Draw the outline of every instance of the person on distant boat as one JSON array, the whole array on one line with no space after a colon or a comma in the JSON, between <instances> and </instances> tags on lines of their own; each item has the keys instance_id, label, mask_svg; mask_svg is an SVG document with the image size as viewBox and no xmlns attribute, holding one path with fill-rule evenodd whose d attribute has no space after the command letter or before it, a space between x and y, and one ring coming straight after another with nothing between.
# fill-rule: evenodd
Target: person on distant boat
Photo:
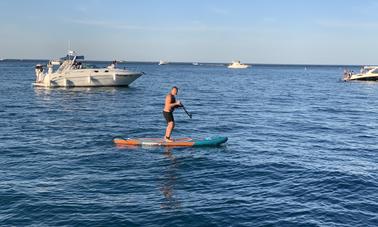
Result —
<instances>
[{"instance_id":1,"label":"person on distant boat","mask_svg":"<svg viewBox=\"0 0 378 227\"><path fill-rule=\"evenodd\" d=\"M179 107L181 106L181 102L177 100L176 100L175 96L176 96L178 92L178 89L175 85L171 90L169 94L166 95L165 99L165 103L163 113L163 115L166 120L167 124L167 126L164 139L167 142L173 142L173 140L171 140L171 134L175 126L175 124L173 114L174 109Z\"/></svg>"},{"instance_id":2,"label":"person on distant boat","mask_svg":"<svg viewBox=\"0 0 378 227\"><path fill-rule=\"evenodd\" d=\"M48 68L48 74L52 74L53 70L53 66L50 60L47 66Z\"/></svg>"},{"instance_id":3,"label":"person on distant boat","mask_svg":"<svg viewBox=\"0 0 378 227\"><path fill-rule=\"evenodd\" d=\"M76 61L74 61L72 65L72 69L78 69L78 62Z\"/></svg>"},{"instance_id":4,"label":"person on distant boat","mask_svg":"<svg viewBox=\"0 0 378 227\"><path fill-rule=\"evenodd\" d=\"M107 68L110 69L115 69L117 64L117 61L115 60L113 61L112 62Z\"/></svg>"},{"instance_id":5,"label":"person on distant boat","mask_svg":"<svg viewBox=\"0 0 378 227\"><path fill-rule=\"evenodd\" d=\"M43 66L39 64L37 64L35 68L36 78L36 82L38 83L43 82L44 77L43 74Z\"/></svg>"},{"instance_id":6,"label":"person on distant boat","mask_svg":"<svg viewBox=\"0 0 378 227\"><path fill-rule=\"evenodd\" d=\"M349 79L350 75L349 74L349 70L345 69L344 70L344 75L343 73L345 81L347 79Z\"/></svg>"}]
</instances>

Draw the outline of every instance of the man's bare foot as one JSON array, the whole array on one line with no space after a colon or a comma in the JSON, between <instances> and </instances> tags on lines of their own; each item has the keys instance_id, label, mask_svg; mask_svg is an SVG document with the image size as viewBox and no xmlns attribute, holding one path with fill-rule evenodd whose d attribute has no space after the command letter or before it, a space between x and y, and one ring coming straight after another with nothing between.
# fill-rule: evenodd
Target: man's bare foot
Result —
<instances>
[{"instance_id":1,"label":"man's bare foot","mask_svg":"<svg viewBox=\"0 0 378 227\"><path fill-rule=\"evenodd\" d=\"M173 142L173 140L167 137L164 138L165 142Z\"/></svg>"}]
</instances>

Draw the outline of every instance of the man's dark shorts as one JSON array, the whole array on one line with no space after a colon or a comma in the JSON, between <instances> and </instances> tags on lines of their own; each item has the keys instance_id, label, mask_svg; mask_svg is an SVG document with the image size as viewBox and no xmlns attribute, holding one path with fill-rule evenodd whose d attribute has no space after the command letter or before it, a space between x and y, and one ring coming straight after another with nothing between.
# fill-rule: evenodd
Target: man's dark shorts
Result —
<instances>
[{"instance_id":1,"label":"man's dark shorts","mask_svg":"<svg viewBox=\"0 0 378 227\"><path fill-rule=\"evenodd\" d=\"M171 112L167 112L163 111L163 114L167 122L167 123L171 122L175 122L174 121L173 113Z\"/></svg>"}]
</instances>

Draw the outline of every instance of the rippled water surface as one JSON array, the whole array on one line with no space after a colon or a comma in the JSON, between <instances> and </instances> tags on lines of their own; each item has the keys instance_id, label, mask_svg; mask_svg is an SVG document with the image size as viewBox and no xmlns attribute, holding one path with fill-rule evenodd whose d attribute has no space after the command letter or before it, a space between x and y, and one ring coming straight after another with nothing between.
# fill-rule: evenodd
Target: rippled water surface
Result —
<instances>
[{"instance_id":1,"label":"rippled water surface","mask_svg":"<svg viewBox=\"0 0 378 227\"><path fill-rule=\"evenodd\" d=\"M186 65L124 64L129 68L147 73L127 88L104 88L38 89L30 86L34 79L34 62L0 62L0 226L36 225L51 226L65 225L72 226L268 226L377 226L378 194L378 141L378 83L357 82L345 83L340 81L343 67L290 66L254 66L245 70L231 70L219 65ZM180 88L178 97L194 115L192 120L181 110L175 111L176 127L173 137L202 137L218 135L230 137L227 145L213 148L177 148L169 150L160 147L118 148L112 142L113 136L138 137L163 137L165 127L162 110L165 95L174 84Z\"/></svg>"}]
</instances>

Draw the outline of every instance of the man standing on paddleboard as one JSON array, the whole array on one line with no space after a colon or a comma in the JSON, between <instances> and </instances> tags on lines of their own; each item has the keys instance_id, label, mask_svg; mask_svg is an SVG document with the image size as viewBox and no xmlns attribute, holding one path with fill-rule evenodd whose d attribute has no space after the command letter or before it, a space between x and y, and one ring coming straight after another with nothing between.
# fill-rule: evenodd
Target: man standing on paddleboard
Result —
<instances>
[{"instance_id":1,"label":"man standing on paddleboard","mask_svg":"<svg viewBox=\"0 0 378 227\"><path fill-rule=\"evenodd\" d=\"M164 107L163 114L167 122L167 126L165 136L164 138L166 142L173 142L173 140L171 140L171 135L173 128L174 130L175 124L173 114L174 109L177 108L181 106L181 102L177 100L177 102L175 96L176 96L178 92L178 88L175 86L171 89L170 93L167 94L165 98L165 103Z\"/></svg>"}]
</instances>

